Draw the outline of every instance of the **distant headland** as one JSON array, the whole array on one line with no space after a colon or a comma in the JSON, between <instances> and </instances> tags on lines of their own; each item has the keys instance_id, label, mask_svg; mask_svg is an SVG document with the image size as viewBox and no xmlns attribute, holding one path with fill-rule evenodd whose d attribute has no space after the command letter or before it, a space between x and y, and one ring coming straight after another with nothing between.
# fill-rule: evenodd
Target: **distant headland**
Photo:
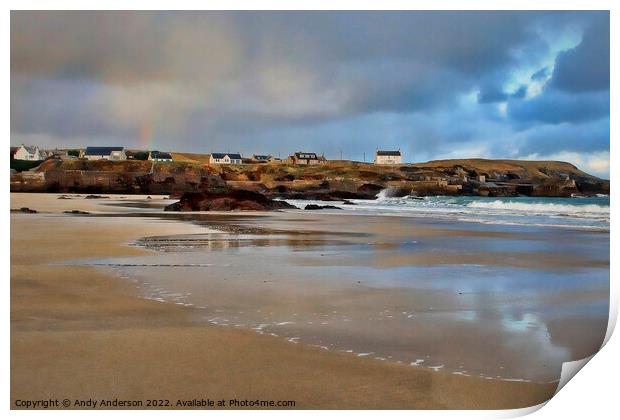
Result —
<instances>
[{"instance_id":1,"label":"distant headland","mask_svg":"<svg viewBox=\"0 0 620 420\"><path fill-rule=\"evenodd\" d=\"M163 194L179 196L184 193L235 190L253 191L272 198L309 199L318 200L373 199L381 190L388 189L392 195L427 196L436 195L515 196L533 196L564 197L609 194L610 182L588 174L566 162L486 159L462 159L438 160L421 163L403 163L400 151L376 151L373 163L342 160L328 160L319 154L308 152L296 152L284 160L268 155L255 155L246 158L237 153L218 153L204 154L127 150L121 147L89 147L85 149L44 151L34 147L21 146L11 150L11 192L51 192L149 194Z\"/></svg>"}]
</instances>

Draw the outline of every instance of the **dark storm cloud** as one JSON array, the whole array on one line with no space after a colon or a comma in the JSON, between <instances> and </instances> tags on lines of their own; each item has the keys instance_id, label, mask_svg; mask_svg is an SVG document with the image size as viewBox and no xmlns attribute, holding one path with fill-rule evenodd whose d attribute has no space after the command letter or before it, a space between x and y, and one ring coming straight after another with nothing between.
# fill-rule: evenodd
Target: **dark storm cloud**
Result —
<instances>
[{"instance_id":1,"label":"dark storm cloud","mask_svg":"<svg viewBox=\"0 0 620 420\"><path fill-rule=\"evenodd\" d=\"M526 96L527 88L526 86L522 86L518 89L512 93L508 93L496 86L492 86L490 87L486 87L481 89L477 97L478 103L483 104L502 102L504 102L510 99L522 99Z\"/></svg>"},{"instance_id":2,"label":"dark storm cloud","mask_svg":"<svg viewBox=\"0 0 620 420\"><path fill-rule=\"evenodd\" d=\"M605 13L594 18L585 28L581 42L576 47L559 53L556 58L553 72L542 93L534 98L521 101L511 101L509 105L509 116L519 123L528 122L538 122L556 124L565 122L574 123L599 119L609 115L610 106L609 87L609 20ZM532 80L543 79L543 70L532 75Z\"/></svg>"},{"instance_id":3,"label":"dark storm cloud","mask_svg":"<svg viewBox=\"0 0 620 420\"><path fill-rule=\"evenodd\" d=\"M526 23L539 14L522 12L505 13L495 12L331 12L222 12L166 13L140 12L12 12L12 72L42 75L52 74L69 77L105 77L112 82L186 77L200 79L210 76L221 76L221 69L234 70L234 77L247 70L235 66L241 63L259 65L264 61L284 59L315 67L341 62L381 60L401 60L409 58L441 65L467 73L476 73L505 63L509 58L509 48L534 37Z\"/></svg>"},{"instance_id":4,"label":"dark storm cloud","mask_svg":"<svg viewBox=\"0 0 620 420\"><path fill-rule=\"evenodd\" d=\"M439 102L470 86L466 78L478 77L511 63L510 48L527 42L535 37L526 23L538 14L485 12L353 13L283 13L213 12L209 13L91 12L14 12L12 16L11 65L12 74L34 78L95 79L111 85L145 83L170 84L179 91L188 90L206 96L273 106L274 100L282 102L286 107L311 91L325 92L337 103L340 113L416 108ZM244 92L229 92L242 85Z\"/></svg>"},{"instance_id":5,"label":"dark storm cloud","mask_svg":"<svg viewBox=\"0 0 620 420\"><path fill-rule=\"evenodd\" d=\"M609 115L609 92L594 92L575 95L568 94L560 91L550 90L532 99L510 102L508 116L518 123L526 122L533 123L540 122L554 124L565 122L571 122L575 123L597 119Z\"/></svg>"},{"instance_id":6,"label":"dark storm cloud","mask_svg":"<svg viewBox=\"0 0 620 420\"><path fill-rule=\"evenodd\" d=\"M532 75L531 78L532 81L536 81L545 80L549 75L550 70L546 67L544 67Z\"/></svg>"},{"instance_id":7,"label":"dark storm cloud","mask_svg":"<svg viewBox=\"0 0 620 420\"><path fill-rule=\"evenodd\" d=\"M488 103L502 102L508 99L509 95L505 92L499 87L495 86L487 87L482 88L478 94L477 98L479 103L483 104Z\"/></svg>"},{"instance_id":8,"label":"dark storm cloud","mask_svg":"<svg viewBox=\"0 0 620 420\"><path fill-rule=\"evenodd\" d=\"M342 148L371 153L377 145L407 149L416 156L432 158L448 151L511 153L499 143L537 125L602 121L609 110L604 98L608 84L608 13L595 12L107 12L27 12L11 12L11 114L12 144L32 138L62 146L113 142L135 148L145 138L158 148L201 152L231 147L247 153L260 146L262 153L273 149L321 148L335 154ZM548 67L551 44L570 27L584 33L581 44L559 55L552 73ZM552 75L541 95L527 98L527 80L542 83ZM524 66L533 72L515 86L510 80ZM497 105L507 101L507 112L499 112ZM548 142L562 149L562 142Z\"/></svg>"},{"instance_id":9,"label":"dark storm cloud","mask_svg":"<svg viewBox=\"0 0 620 420\"><path fill-rule=\"evenodd\" d=\"M539 127L526 133L525 138L519 145L519 152L523 155L536 154L552 154L560 150L568 150L576 152L590 152L605 151L609 149L609 141L610 131L608 118L583 124L564 123L556 125Z\"/></svg>"},{"instance_id":10,"label":"dark storm cloud","mask_svg":"<svg viewBox=\"0 0 620 420\"><path fill-rule=\"evenodd\" d=\"M51 131L56 135L62 137L70 137L88 135L95 137L117 135L126 137L132 135L131 125L118 118L112 118L109 112L103 112L103 104L106 100L101 94L102 86L83 80L70 82L66 80L26 80L14 79L12 83L12 89L20 94L11 95L11 121L12 125L29 127L33 132L40 133ZM37 112L32 112L32 108L36 108Z\"/></svg>"},{"instance_id":11,"label":"dark storm cloud","mask_svg":"<svg viewBox=\"0 0 620 420\"><path fill-rule=\"evenodd\" d=\"M609 81L610 57L609 53L610 41L609 16L608 15L595 20L585 29L582 42L577 47L559 54L557 58L552 78L552 86L568 92L582 92L596 90L609 90Z\"/></svg>"}]
</instances>

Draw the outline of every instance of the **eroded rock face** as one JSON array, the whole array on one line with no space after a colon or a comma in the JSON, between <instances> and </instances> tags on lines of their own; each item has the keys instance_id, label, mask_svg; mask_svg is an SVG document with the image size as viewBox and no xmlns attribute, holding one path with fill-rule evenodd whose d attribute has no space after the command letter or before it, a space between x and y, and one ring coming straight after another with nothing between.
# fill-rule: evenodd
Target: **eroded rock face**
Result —
<instances>
[{"instance_id":1,"label":"eroded rock face","mask_svg":"<svg viewBox=\"0 0 620 420\"><path fill-rule=\"evenodd\" d=\"M284 201L273 200L260 193L244 190L223 190L225 191L190 193L186 193L182 195L179 201L170 205L165 208L166 211L231 211L235 210L246 211L266 211L284 209L294 209L296 207Z\"/></svg>"},{"instance_id":2,"label":"eroded rock face","mask_svg":"<svg viewBox=\"0 0 620 420\"><path fill-rule=\"evenodd\" d=\"M401 191L407 195L430 196L436 195L541 196L560 196L609 194L610 181L594 177L565 162L468 159L435 161L397 166L352 162L332 161L321 165L257 164L211 166L197 163L178 162L157 164L153 169L152 162L131 160L116 162L75 160L67 161L50 159L30 171L12 172L10 188L14 192L41 192L103 194L160 194L180 197L183 193L225 190L244 190L256 192L272 198L336 201L355 199L373 199L383 190Z\"/></svg>"}]
</instances>

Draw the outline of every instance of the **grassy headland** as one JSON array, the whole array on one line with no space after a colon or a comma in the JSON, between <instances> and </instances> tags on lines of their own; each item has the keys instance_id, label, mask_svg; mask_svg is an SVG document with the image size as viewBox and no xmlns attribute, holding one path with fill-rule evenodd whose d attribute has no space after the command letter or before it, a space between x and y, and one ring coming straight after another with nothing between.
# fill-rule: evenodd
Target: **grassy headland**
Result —
<instances>
[{"instance_id":1,"label":"grassy headland","mask_svg":"<svg viewBox=\"0 0 620 420\"><path fill-rule=\"evenodd\" d=\"M281 163L226 165L208 165L205 155L173 153L174 161L153 163L149 161L130 160L124 161L48 160L27 173L11 174L11 191L54 192L75 192L173 194L226 187L259 192L268 196L321 199L354 198L372 198L382 189L391 188L403 194L432 195L463 195L508 196L514 195L557 196L609 194L609 182L588 174L569 163L553 161L498 160L476 159L442 160L411 164L385 165L348 161L329 161L323 164L310 166Z\"/></svg>"}]
</instances>

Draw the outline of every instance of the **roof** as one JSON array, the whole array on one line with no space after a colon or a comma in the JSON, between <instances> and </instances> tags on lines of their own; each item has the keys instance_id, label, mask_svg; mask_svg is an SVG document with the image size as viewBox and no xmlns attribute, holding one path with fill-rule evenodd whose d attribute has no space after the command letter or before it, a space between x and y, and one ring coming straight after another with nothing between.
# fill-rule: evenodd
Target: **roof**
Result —
<instances>
[{"instance_id":1,"label":"roof","mask_svg":"<svg viewBox=\"0 0 620 420\"><path fill-rule=\"evenodd\" d=\"M28 153L32 154L36 153L36 152L38 148L35 146L30 146L22 145L26 150Z\"/></svg>"},{"instance_id":2,"label":"roof","mask_svg":"<svg viewBox=\"0 0 620 420\"><path fill-rule=\"evenodd\" d=\"M317 159L317 157L316 153L298 152L296 152L295 155L296 158L301 159Z\"/></svg>"},{"instance_id":3,"label":"roof","mask_svg":"<svg viewBox=\"0 0 620 420\"><path fill-rule=\"evenodd\" d=\"M153 151L152 151L150 152L152 160L153 159L168 159L172 160L172 157L170 153L165 152Z\"/></svg>"},{"instance_id":4,"label":"roof","mask_svg":"<svg viewBox=\"0 0 620 420\"><path fill-rule=\"evenodd\" d=\"M259 160L268 160L272 158L272 156L270 155L253 155L254 159Z\"/></svg>"},{"instance_id":5,"label":"roof","mask_svg":"<svg viewBox=\"0 0 620 420\"><path fill-rule=\"evenodd\" d=\"M110 155L112 152L117 151L122 151L125 149L122 147L87 147L85 153L85 155L97 156L101 155L102 156Z\"/></svg>"},{"instance_id":6,"label":"roof","mask_svg":"<svg viewBox=\"0 0 620 420\"><path fill-rule=\"evenodd\" d=\"M242 158L240 154L238 153L212 153L211 156L216 159L222 159L226 156L227 156L231 159L236 159L241 160Z\"/></svg>"},{"instance_id":7,"label":"roof","mask_svg":"<svg viewBox=\"0 0 620 420\"><path fill-rule=\"evenodd\" d=\"M389 151L377 150L376 153L377 156L401 156L401 152L399 150L397 151Z\"/></svg>"}]
</instances>

